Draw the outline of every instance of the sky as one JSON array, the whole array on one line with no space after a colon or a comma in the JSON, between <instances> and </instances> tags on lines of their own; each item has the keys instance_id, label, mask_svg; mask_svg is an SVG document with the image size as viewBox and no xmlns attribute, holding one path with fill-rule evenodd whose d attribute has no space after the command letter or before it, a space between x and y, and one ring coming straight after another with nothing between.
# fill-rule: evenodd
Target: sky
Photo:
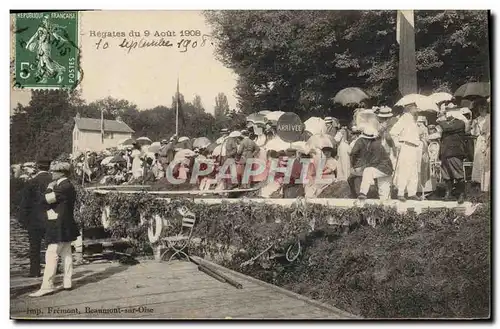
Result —
<instances>
[{"instance_id":1,"label":"sky","mask_svg":"<svg viewBox=\"0 0 500 329\"><path fill-rule=\"evenodd\" d=\"M221 91L227 95L230 108L236 108L236 99L234 93L236 82L236 75L215 58L213 46L209 37L195 36L181 36L181 31L188 30L187 34L211 35L211 30L200 11L93 11L80 13L79 20L81 61L84 77L80 85L82 96L87 103L110 96L114 98L125 99L134 103L141 109L148 109L160 105L170 106L176 90L177 78L179 76L179 89L187 101L192 101L196 93L200 96L207 113L213 113L216 95ZM30 101L30 91L11 91L11 109L19 103L26 104ZM155 41L159 42L163 31L164 41L173 43L172 47L157 46L141 47L141 38L148 42ZM186 49L183 44L179 50L177 45L182 39L191 40ZM139 37L129 37L131 31L141 33ZM122 47L124 39L130 48ZM205 38L205 46L200 46ZM108 35L114 32L115 37ZM149 36L145 36L148 30Z\"/></svg>"}]
</instances>

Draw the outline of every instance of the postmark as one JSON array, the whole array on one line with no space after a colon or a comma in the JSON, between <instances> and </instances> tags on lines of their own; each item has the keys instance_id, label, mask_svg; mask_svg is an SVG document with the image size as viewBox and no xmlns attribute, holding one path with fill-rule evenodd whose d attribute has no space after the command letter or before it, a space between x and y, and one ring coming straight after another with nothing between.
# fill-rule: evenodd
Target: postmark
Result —
<instances>
[{"instance_id":1,"label":"postmark","mask_svg":"<svg viewBox=\"0 0 500 329\"><path fill-rule=\"evenodd\" d=\"M14 86L18 88L41 89L72 89L77 85L80 78L78 36L78 12L69 12L47 12L25 13L15 13L15 20L14 34L15 44L14 77Z\"/></svg>"}]
</instances>

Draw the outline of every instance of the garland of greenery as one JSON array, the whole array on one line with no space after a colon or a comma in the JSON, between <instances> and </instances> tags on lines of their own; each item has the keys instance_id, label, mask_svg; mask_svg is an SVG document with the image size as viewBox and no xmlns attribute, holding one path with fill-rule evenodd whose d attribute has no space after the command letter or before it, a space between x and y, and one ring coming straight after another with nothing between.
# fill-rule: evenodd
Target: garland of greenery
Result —
<instances>
[{"instance_id":1,"label":"garland of greenery","mask_svg":"<svg viewBox=\"0 0 500 329\"><path fill-rule=\"evenodd\" d=\"M331 236L347 233L366 225L390 227L403 235L425 227L431 227L463 221L465 217L457 213L452 209L438 209L419 214L412 212L401 214L395 209L378 206L366 206L362 208L331 208L317 204L294 203L291 207L284 207L279 205L249 202L210 204L196 203L186 198L166 201L147 193L126 194L112 193L99 195L79 188L78 201L83 207L76 212L76 218L82 228L101 225L102 210L105 205L110 207L110 230L114 238L127 238L132 245L135 253L142 254L151 253L151 247L147 235L147 230L156 213L169 221L171 225L166 228L166 235L175 235L181 230L181 221L172 219L176 216L176 209L184 205L196 214L197 222L194 229L193 236L201 241L202 247L197 252L204 254L225 253L230 247L236 250L246 251L237 257L247 260L258 254L272 243L274 253L283 253L299 240L302 248L307 248L309 240L315 236L324 236L326 231ZM141 224L141 214L145 220Z\"/></svg>"}]
</instances>

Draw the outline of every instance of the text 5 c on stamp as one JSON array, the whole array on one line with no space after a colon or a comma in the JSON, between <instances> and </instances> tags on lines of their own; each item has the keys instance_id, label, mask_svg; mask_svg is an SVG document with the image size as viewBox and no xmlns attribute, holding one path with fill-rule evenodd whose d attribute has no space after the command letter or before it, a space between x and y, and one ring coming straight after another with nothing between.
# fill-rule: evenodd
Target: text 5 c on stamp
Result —
<instances>
[{"instance_id":1,"label":"text 5 c on stamp","mask_svg":"<svg viewBox=\"0 0 500 329\"><path fill-rule=\"evenodd\" d=\"M78 79L79 65L78 31L78 12L38 12L36 13L15 13L15 85L22 88L67 88L71 89L76 86Z\"/></svg>"}]
</instances>

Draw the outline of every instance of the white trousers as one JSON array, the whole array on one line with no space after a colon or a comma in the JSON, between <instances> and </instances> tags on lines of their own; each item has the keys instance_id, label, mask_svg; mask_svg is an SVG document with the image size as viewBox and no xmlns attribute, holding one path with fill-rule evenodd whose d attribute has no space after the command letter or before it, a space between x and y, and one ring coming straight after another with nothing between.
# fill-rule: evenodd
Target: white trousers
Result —
<instances>
[{"instance_id":1,"label":"white trousers","mask_svg":"<svg viewBox=\"0 0 500 329\"><path fill-rule=\"evenodd\" d=\"M70 241L63 243L49 244L46 251L45 260L46 261L42 284L41 288L42 290L54 288L54 280L56 275L58 260L61 256L64 265L64 269L63 286L66 288L70 288L72 284L73 264L71 245Z\"/></svg>"},{"instance_id":2,"label":"white trousers","mask_svg":"<svg viewBox=\"0 0 500 329\"><path fill-rule=\"evenodd\" d=\"M388 175L373 167L368 167L363 170L362 179L360 187L360 193L367 195L369 190L370 186L375 184L375 179L379 180L378 181L378 188L379 196L381 200L387 200L390 198L391 182L391 176Z\"/></svg>"},{"instance_id":3,"label":"white trousers","mask_svg":"<svg viewBox=\"0 0 500 329\"><path fill-rule=\"evenodd\" d=\"M419 178L419 174L418 165L419 161L418 157L421 156L421 149L418 147L411 146L403 144L401 146L398 158L398 162L394 178L394 182L398 190L398 196L404 196L406 190L408 197L416 196L417 191Z\"/></svg>"}]
</instances>

